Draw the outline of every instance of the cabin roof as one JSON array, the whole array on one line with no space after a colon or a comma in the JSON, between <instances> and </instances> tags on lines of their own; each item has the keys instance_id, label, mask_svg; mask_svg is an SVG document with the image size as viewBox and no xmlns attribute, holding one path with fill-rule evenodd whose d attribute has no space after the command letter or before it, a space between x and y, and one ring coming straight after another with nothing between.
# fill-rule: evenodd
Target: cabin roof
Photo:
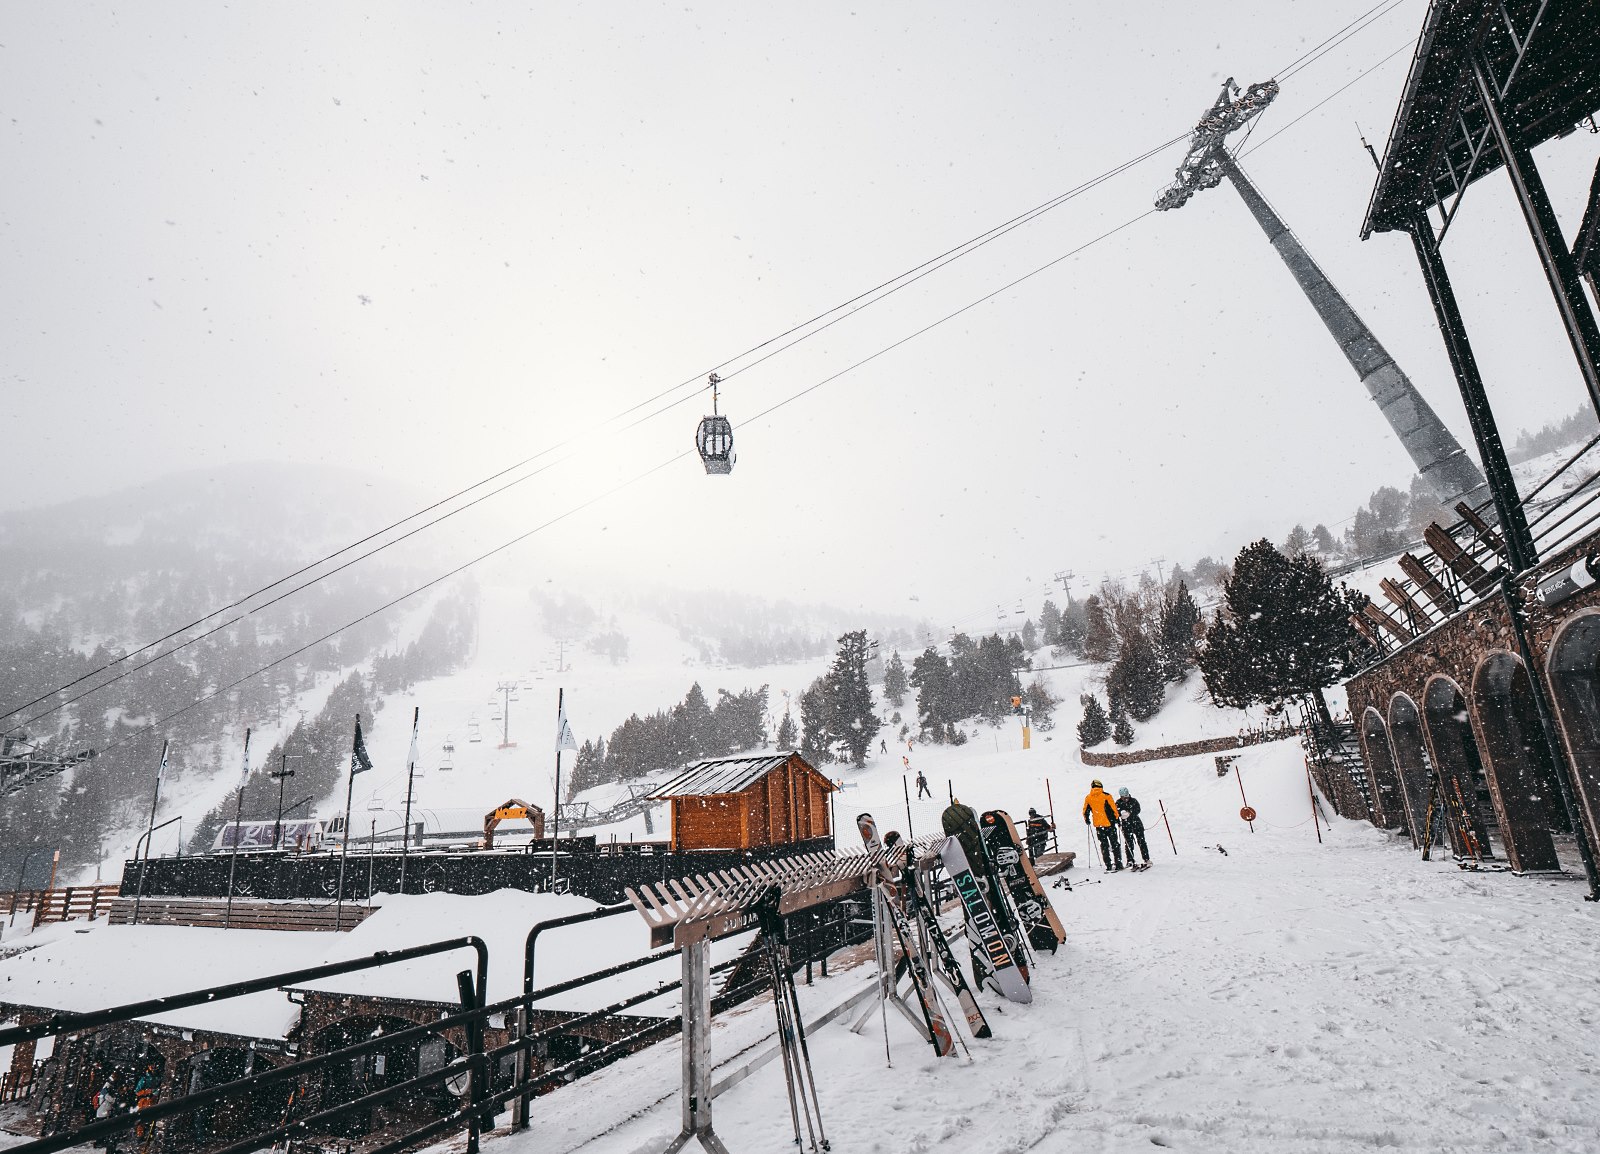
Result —
<instances>
[{"instance_id":1,"label":"cabin roof","mask_svg":"<svg viewBox=\"0 0 1600 1154\"><path fill-rule=\"evenodd\" d=\"M743 792L775 770L794 759L807 769L817 773L812 767L796 754L787 753L750 757L713 759L696 763L659 787L648 796L654 800L690 796L723 795ZM827 780L820 772L817 777Z\"/></svg>"}]
</instances>

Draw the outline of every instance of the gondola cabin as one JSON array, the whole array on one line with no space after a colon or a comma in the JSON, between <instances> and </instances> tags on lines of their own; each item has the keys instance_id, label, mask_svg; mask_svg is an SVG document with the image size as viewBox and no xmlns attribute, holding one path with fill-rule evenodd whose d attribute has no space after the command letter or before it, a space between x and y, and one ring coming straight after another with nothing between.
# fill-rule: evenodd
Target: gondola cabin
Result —
<instances>
[{"instance_id":1,"label":"gondola cabin","mask_svg":"<svg viewBox=\"0 0 1600 1154\"><path fill-rule=\"evenodd\" d=\"M796 753L763 756L709 760L693 765L650 794L652 798L671 800L671 847L673 851L758 849L795 844L831 835L829 794L837 787Z\"/></svg>"},{"instance_id":2,"label":"gondola cabin","mask_svg":"<svg viewBox=\"0 0 1600 1154\"><path fill-rule=\"evenodd\" d=\"M736 459L733 449L733 432L731 423L727 417L720 415L718 407L718 389L721 379L715 372L708 377L708 385L713 393L713 414L703 418L698 427L695 439L696 447L707 474L720 475L730 474Z\"/></svg>"}]
</instances>

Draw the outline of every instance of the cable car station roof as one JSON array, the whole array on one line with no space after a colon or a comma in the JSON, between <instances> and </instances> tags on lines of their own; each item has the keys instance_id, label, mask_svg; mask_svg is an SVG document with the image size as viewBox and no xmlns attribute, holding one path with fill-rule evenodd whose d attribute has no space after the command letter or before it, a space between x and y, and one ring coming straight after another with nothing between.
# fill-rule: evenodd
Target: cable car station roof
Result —
<instances>
[{"instance_id":1,"label":"cable car station roof","mask_svg":"<svg viewBox=\"0 0 1600 1154\"><path fill-rule=\"evenodd\" d=\"M1504 164L1488 124L1474 77L1473 58L1481 51L1490 82L1503 94L1500 103L1512 141L1530 148L1572 131L1600 108L1600 30L1594 0L1433 0L1427 14L1361 233L1405 229L1422 211L1439 205L1446 228L1469 185Z\"/></svg>"}]
</instances>

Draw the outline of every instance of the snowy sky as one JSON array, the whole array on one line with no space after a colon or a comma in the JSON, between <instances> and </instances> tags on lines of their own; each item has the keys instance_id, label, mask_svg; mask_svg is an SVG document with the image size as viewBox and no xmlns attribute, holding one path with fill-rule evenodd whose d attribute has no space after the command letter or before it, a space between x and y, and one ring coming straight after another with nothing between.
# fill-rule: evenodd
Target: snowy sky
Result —
<instances>
[{"instance_id":1,"label":"snowy sky","mask_svg":"<svg viewBox=\"0 0 1600 1154\"><path fill-rule=\"evenodd\" d=\"M1373 6L1373 0L1132 2L1120 4L541 4L8 5L0 14L0 323L8 454L4 507L91 494L173 470L261 459L348 463L440 494L578 433L1189 128L1227 75L1261 80ZM518 562L539 570L570 563L953 618L1004 597L1042 592L1058 568L1093 576L1230 548L1298 519L1340 522L1377 483L1407 483L1410 464L1237 197L1226 187L1153 217L752 423L747 419L1146 210L1180 157L1176 148L790 351L729 379L723 405L738 425L738 469L721 479L682 459L519 546ZM1471 442L1408 242L1356 236L1374 176L1355 123L1382 149L1410 57L1405 50L1250 156L1244 164L1459 437ZM1501 422L1510 430L1566 415L1585 395L1504 177L1477 187L1446 249ZM506 538L685 451L704 402L697 396L634 429L582 441L583 455L520 487L468 528L481 546ZM1415 37L1426 3L1408 0L1288 82L1252 146ZM1539 152L1564 227L1575 229L1596 147L1583 135Z\"/></svg>"}]
</instances>

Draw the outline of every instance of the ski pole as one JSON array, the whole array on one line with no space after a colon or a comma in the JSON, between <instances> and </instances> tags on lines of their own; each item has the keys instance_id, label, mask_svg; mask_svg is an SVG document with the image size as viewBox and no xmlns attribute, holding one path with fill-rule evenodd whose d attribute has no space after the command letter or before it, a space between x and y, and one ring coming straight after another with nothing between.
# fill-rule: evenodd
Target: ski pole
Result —
<instances>
[{"instance_id":1,"label":"ski pole","mask_svg":"<svg viewBox=\"0 0 1600 1154\"><path fill-rule=\"evenodd\" d=\"M1171 843L1174 854L1177 853L1169 822L1167 816L1167 812L1161 799L1158 798L1158 804L1161 809L1164 824L1169 835L1169 842Z\"/></svg>"},{"instance_id":2,"label":"ski pole","mask_svg":"<svg viewBox=\"0 0 1600 1154\"><path fill-rule=\"evenodd\" d=\"M1236 763L1233 768L1235 777L1240 789L1243 808L1240 815L1243 817L1245 812L1250 810L1242 782L1242 776L1239 771ZM1246 819L1252 833L1254 832L1253 821L1250 817Z\"/></svg>"},{"instance_id":3,"label":"ski pole","mask_svg":"<svg viewBox=\"0 0 1600 1154\"><path fill-rule=\"evenodd\" d=\"M912 816L910 804L908 782L905 774L902 774L903 795L904 795L907 817L907 841L915 839L914 831L912 827Z\"/></svg>"}]
</instances>

